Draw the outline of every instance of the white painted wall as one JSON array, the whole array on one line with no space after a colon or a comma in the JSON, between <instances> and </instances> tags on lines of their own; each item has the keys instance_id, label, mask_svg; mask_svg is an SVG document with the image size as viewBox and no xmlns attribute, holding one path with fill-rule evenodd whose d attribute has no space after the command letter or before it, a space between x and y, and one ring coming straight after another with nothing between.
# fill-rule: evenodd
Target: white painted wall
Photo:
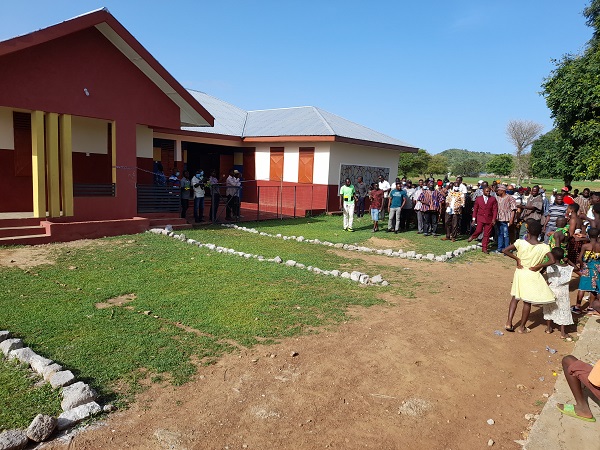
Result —
<instances>
[{"instance_id":1,"label":"white painted wall","mask_svg":"<svg viewBox=\"0 0 600 450\"><path fill-rule=\"evenodd\" d=\"M289 145L284 147L284 158L283 177L283 181L287 182L298 183L299 156L299 145Z\"/></svg>"},{"instance_id":2,"label":"white painted wall","mask_svg":"<svg viewBox=\"0 0 600 450\"><path fill-rule=\"evenodd\" d=\"M314 161L313 180L313 184L322 184L324 185L329 184L329 174L330 154L330 150L332 143L319 143L314 145L315 149Z\"/></svg>"},{"instance_id":3,"label":"white painted wall","mask_svg":"<svg viewBox=\"0 0 600 450\"><path fill-rule=\"evenodd\" d=\"M256 180L269 180L270 172L270 145L259 144L255 146L255 176ZM284 156L285 159L285 153Z\"/></svg>"},{"instance_id":4,"label":"white painted wall","mask_svg":"<svg viewBox=\"0 0 600 450\"><path fill-rule=\"evenodd\" d=\"M304 142L302 143L294 143L284 144L284 162L283 181L297 183L298 181L299 159L299 147L315 147L313 177L313 184L328 184L329 170L328 171L330 143ZM257 144L255 156L256 172L256 180L269 180L270 174L270 147L282 147L281 143L267 144Z\"/></svg>"},{"instance_id":5,"label":"white painted wall","mask_svg":"<svg viewBox=\"0 0 600 450\"><path fill-rule=\"evenodd\" d=\"M342 164L353 165L360 165L380 167L386 167L390 169L389 179L394 180L397 175L400 150L395 150L334 142L331 146L328 184L339 185L340 170Z\"/></svg>"},{"instance_id":6,"label":"white painted wall","mask_svg":"<svg viewBox=\"0 0 600 450\"><path fill-rule=\"evenodd\" d=\"M139 157L149 158L153 158L153 130L143 125L136 125L136 156Z\"/></svg>"},{"instance_id":7,"label":"white painted wall","mask_svg":"<svg viewBox=\"0 0 600 450\"><path fill-rule=\"evenodd\" d=\"M101 120L77 116L72 116L72 134L73 152L101 154L108 154L108 139L107 122Z\"/></svg>"},{"instance_id":8,"label":"white painted wall","mask_svg":"<svg viewBox=\"0 0 600 450\"><path fill-rule=\"evenodd\" d=\"M0 107L0 149L9 150L14 150L14 138L13 115L13 110L8 108Z\"/></svg>"}]
</instances>

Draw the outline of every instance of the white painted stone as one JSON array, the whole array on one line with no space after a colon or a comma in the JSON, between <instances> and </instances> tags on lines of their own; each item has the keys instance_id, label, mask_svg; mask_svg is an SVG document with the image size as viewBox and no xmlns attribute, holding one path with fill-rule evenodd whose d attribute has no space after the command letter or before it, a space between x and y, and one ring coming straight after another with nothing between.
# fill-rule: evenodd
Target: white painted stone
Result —
<instances>
[{"instance_id":1,"label":"white painted stone","mask_svg":"<svg viewBox=\"0 0 600 450\"><path fill-rule=\"evenodd\" d=\"M433 260L435 257L436 256L432 253L429 253L426 255L428 259Z\"/></svg>"},{"instance_id":2,"label":"white painted stone","mask_svg":"<svg viewBox=\"0 0 600 450\"><path fill-rule=\"evenodd\" d=\"M408 251L407 253L407 257L411 258L415 256L416 254L416 252L414 251Z\"/></svg>"},{"instance_id":3,"label":"white painted stone","mask_svg":"<svg viewBox=\"0 0 600 450\"><path fill-rule=\"evenodd\" d=\"M34 355L30 360L30 365L33 370L39 374L42 375L44 367L45 367L53 363L53 361L47 358L45 358L39 355Z\"/></svg>"},{"instance_id":4,"label":"white painted stone","mask_svg":"<svg viewBox=\"0 0 600 450\"><path fill-rule=\"evenodd\" d=\"M351 274L350 273L345 271L346 272L342 272L341 277L344 278L350 279L351 278Z\"/></svg>"},{"instance_id":5,"label":"white painted stone","mask_svg":"<svg viewBox=\"0 0 600 450\"><path fill-rule=\"evenodd\" d=\"M24 430L12 429L14 430L8 430L0 434L0 449L13 450L19 450L24 449L28 442L28 438Z\"/></svg>"},{"instance_id":6,"label":"white painted stone","mask_svg":"<svg viewBox=\"0 0 600 450\"><path fill-rule=\"evenodd\" d=\"M102 409L98 403L94 402L90 402L60 414L58 418L57 425L58 430L63 430L72 426L89 417L102 411Z\"/></svg>"},{"instance_id":7,"label":"white painted stone","mask_svg":"<svg viewBox=\"0 0 600 450\"><path fill-rule=\"evenodd\" d=\"M34 355L37 356L35 352L31 348L27 347L17 349L13 350L8 354L8 359L11 360L16 359L22 363L29 364L31 359Z\"/></svg>"},{"instance_id":8,"label":"white painted stone","mask_svg":"<svg viewBox=\"0 0 600 450\"><path fill-rule=\"evenodd\" d=\"M56 363L54 363L43 367L42 370L41 374L45 381L49 382L52 375L63 370L62 366Z\"/></svg>"},{"instance_id":9,"label":"white painted stone","mask_svg":"<svg viewBox=\"0 0 600 450\"><path fill-rule=\"evenodd\" d=\"M7 330L4 330L0 331L0 342L1 342L5 340L10 338L10 332Z\"/></svg>"},{"instance_id":10,"label":"white painted stone","mask_svg":"<svg viewBox=\"0 0 600 450\"><path fill-rule=\"evenodd\" d=\"M339 277L340 275L340 271L335 269L331 271L331 274L335 277Z\"/></svg>"},{"instance_id":11,"label":"white painted stone","mask_svg":"<svg viewBox=\"0 0 600 450\"><path fill-rule=\"evenodd\" d=\"M57 419L53 417L48 415L38 414L33 420L29 426L26 432L28 438L35 442L42 442L48 439L55 429L57 424Z\"/></svg>"},{"instance_id":12,"label":"white painted stone","mask_svg":"<svg viewBox=\"0 0 600 450\"><path fill-rule=\"evenodd\" d=\"M366 284L368 283L370 278L369 275L365 274L362 274L359 279L359 282L362 284Z\"/></svg>"},{"instance_id":13,"label":"white painted stone","mask_svg":"<svg viewBox=\"0 0 600 450\"><path fill-rule=\"evenodd\" d=\"M283 262L282 258L279 257L279 256L275 256L277 257L273 258L273 261L277 263L278 263L278 264Z\"/></svg>"},{"instance_id":14,"label":"white painted stone","mask_svg":"<svg viewBox=\"0 0 600 450\"><path fill-rule=\"evenodd\" d=\"M0 348L5 356L8 356L9 352L10 352L17 349L23 348L23 343L21 339L15 338L11 338L7 339L3 340L5 341L0 342Z\"/></svg>"},{"instance_id":15,"label":"white painted stone","mask_svg":"<svg viewBox=\"0 0 600 450\"><path fill-rule=\"evenodd\" d=\"M287 260L285 263L286 266L293 267L297 265L296 261L292 260Z\"/></svg>"},{"instance_id":16,"label":"white painted stone","mask_svg":"<svg viewBox=\"0 0 600 450\"><path fill-rule=\"evenodd\" d=\"M72 372L68 370L58 372L54 373L50 378L49 382L53 388L63 387L68 385L72 383L75 379L75 377Z\"/></svg>"},{"instance_id":17,"label":"white painted stone","mask_svg":"<svg viewBox=\"0 0 600 450\"><path fill-rule=\"evenodd\" d=\"M371 278L371 282L374 284L378 284L382 282L383 280L382 276L383 275L380 274L376 275Z\"/></svg>"},{"instance_id":18,"label":"white painted stone","mask_svg":"<svg viewBox=\"0 0 600 450\"><path fill-rule=\"evenodd\" d=\"M381 285L384 286L388 286L389 284L389 282L385 280L383 281L382 281Z\"/></svg>"},{"instance_id":19,"label":"white painted stone","mask_svg":"<svg viewBox=\"0 0 600 450\"><path fill-rule=\"evenodd\" d=\"M351 271L350 277L352 281L359 281L362 274L362 273L357 271L353 271L352 273Z\"/></svg>"},{"instance_id":20,"label":"white painted stone","mask_svg":"<svg viewBox=\"0 0 600 450\"><path fill-rule=\"evenodd\" d=\"M301 263L296 263L296 266L294 266L300 269L304 269L305 267L305 265Z\"/></svg>"},{"instance_id":21,"label":"white painted stone","mask_svg":"<svg viewBox=\"0 0 600 450\"><path fill-rule=\"evenodd\" d=\"M69 386L63 387L63 398L61 405L63 411L67 411L82 405L96 400L97 396L96 392L88 385L80 381Z\"/></svg>"}]
</instances>

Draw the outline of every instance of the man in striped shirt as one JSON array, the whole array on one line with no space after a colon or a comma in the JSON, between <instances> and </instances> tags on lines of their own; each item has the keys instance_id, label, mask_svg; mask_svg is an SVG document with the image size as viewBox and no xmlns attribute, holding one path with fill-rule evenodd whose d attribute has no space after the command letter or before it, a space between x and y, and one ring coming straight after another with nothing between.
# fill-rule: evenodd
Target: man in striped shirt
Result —
<instances>
[{"instance_id":1,"label":"man in striped shirt","mask_svg":"<svg viewBox=\"0 0 600 450\"><path fill-rule=\"evenodd\" d=\"M504 249L510 245L509 238L509 228L513 225L515 218L516 206L516 202L513 196L506 194L506 186L501 184L497 186L498 217L497 220L498 230L497 235L498 239L497 246L497 252L501 253Z\"/></svg>"},{"instance_id":2,"label":"man in striped shirt","mask_svg":"<svg viewBox=\"0 0 600 450\"><path fill-rule=\"evenodd\" d=\"M423 214L423 236L440 236L435 232L437 231L438 215L440 205L443 200L442 194L434 188L434 184L433 180L429 180L426 186L421 193L418 200L421 204L421 211Z\"/></svg>"},{"instance_id":3,"label":"man in striped shirt","mask_svg":"<svg viewBox=\"0 0 600 450\"><path fill-rule=\"evenodd\" d=\"M542 221L543 231L545 235L544 240L545 243L548 243L551 234L557 229L556 222L559 217L565 217L567 209L567 205L563 202L563 194L561 193L556 194L556 195L554 204L550 205Z\"/></svg>"}]
</instances>

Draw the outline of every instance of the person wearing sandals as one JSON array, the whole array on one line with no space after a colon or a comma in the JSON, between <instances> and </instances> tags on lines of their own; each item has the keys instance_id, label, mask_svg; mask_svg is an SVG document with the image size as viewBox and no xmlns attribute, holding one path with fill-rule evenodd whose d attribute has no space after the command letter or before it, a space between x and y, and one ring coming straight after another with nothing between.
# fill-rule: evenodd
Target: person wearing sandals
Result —
<instances>
[{"instance_id":1,"label":"person wearing sandals","mask_svg":"<svg viewBox=\"0 0 600 450\"><path fill-rule=\"evenodd\" d=\"M561 338L571 341L572 339L566 332L566 326L575 324L574 323L570 308L569 285L575 264L564 258L564 250L559 247L555 247L550 251L556 260L556 263L547 267L545 276L548 283L556 298L556 302L543 305L543 310L544 318L547 322L546 334L553 333L552 323L560 326Z\"/></svg>"},{"instance_id":2,"label":"person wearing sandals","mask_svg":"<svg viewBox=\"0 0 600 450\"><path fill-rule=\"evenodd\" d=\"M515 330L520 333L527 333L531 331L526 325L531 309L531 304L540 305L548 304L556 302L554 294L539 271L557 262L548 245L538 242L538 238L541 232L541 224L535 220L527 223L527 238L518 240L503 250L503 254L515 260L517 265L513 279L508 317L505 327L506 331L514 332L513 319L519 300L523 300L522 316L520 326ZM516 250L516 254L512 252Z\"/></svg>"},{"instance_id":3,"label":"person wearing sandals","mask_svg":"<svg viewBox=\"0 0 600 450\"><path fill-rule=\"evenodd\" d=\"M596 422L589 407L588 398L583 394L582 384L586 386L591 394L600 401L600 360L593 366L578 359L572 355L568 355L563 358L562 363L564 374L575 400L575 404L557 404L557 408L562 414L588 422ZM596 300L591 303L595 311L600 312L600 301Z\"/></svg>"},{"instance_id":4,"label":"person wearing sandals","mask_svg":"<svg viewBox=\"0 0 600 450\"><path fill-rule=\"evenodd\" d=\"M600 289L598 280L599 276L600 262L600 243L598 239L600 232L599 228L590 228L588 231L590 242L583 245L577 262L580 272L580 277L576 304L572 309L572 313L581 314L581 306L585 292L589 292L591 300L595 299ZM592 312L594 309L589 306L586 311Z\"/></svg>"}]
</instances>

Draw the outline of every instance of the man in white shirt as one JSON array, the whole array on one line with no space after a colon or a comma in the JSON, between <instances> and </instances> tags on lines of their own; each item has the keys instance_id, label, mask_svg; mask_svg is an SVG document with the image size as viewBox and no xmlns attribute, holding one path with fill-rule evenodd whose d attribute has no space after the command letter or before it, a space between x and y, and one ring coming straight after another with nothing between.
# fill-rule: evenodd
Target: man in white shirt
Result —
<instances>
[{"instance_id":1,"label":"man in white shirt","mask_svg":"<svg viewBox=\"0 0 600 450\"><path fill-rule=\"evenodd\" d=\"M417 233L422 234L424 229L423 214L420 208L420 202L418 201L419 197L423 190L424 184L424 180L420 179L412 195L413 204L413 208L416 214L417 218Z\"/></svg>"},{"instance_id":2,"label":"man in white shirt","mask_svg":"<svg viewBox=\"0 0 600 450\"><path fill-rule=\"evenodd\" d=\"M226 187L227 185L226 193L227 197L226 212L226 220L237 219L239 214L239 204L240 200L239 193L241 184L241 180L239 179L240 173L239 171L231 169L230 174L226 180Z\"/></svg>"},{"instance_id":3,"label":"man in white shirt","mask_svg":"<svg viewBox=\"0 0 600 450\"><path fill-rule=\"evenodd\" d=\"M382 205L382 210L380 211L380 215L379 219L382 220L385 216L385 210L386 212L389 200L389 194L391 190L391 186L387 180L386 181L383 175L379 175L378 179L379 181L379 187L384 193L384 197Z\"/></svg>"},{"instance_id":4,"label":"man in white shirt","mask_svg":"<svg viewBox=\"0 0 600 450\"><path fill-rule=\"evenodd\" d=\"M194 218L196 223L203 221L204 203L205 194L204 183L204 173L201 169L197 169L195 174L191 181L192 186L194 193Z\"/></svg>"}]
</instances>

